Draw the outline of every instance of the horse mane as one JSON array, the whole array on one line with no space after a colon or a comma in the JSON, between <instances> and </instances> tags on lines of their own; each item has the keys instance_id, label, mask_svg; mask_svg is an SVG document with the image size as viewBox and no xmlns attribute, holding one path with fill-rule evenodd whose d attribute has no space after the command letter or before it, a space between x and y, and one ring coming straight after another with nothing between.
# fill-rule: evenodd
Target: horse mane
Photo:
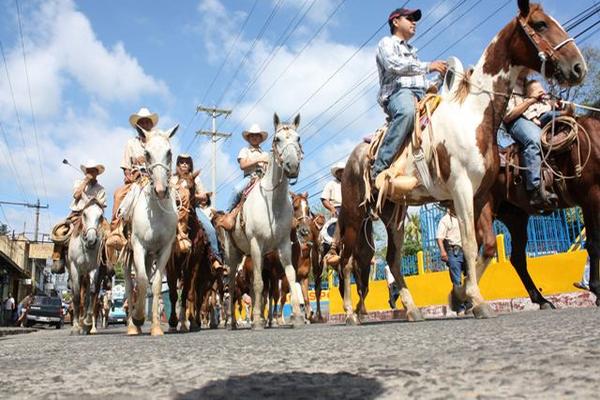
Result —
<instances>
[{"instance_id":1,"label":"horse mane","mask_svg":"<svg viewBox=\"0 0 600 400\"><path fill-rule=\"evenodd\" d=\"M462 104L470 92L471 87L470 80L472 74L475 69L471 67L464 73L458 85L452 100L458 102Z\"/></svg>"}]
</instances>

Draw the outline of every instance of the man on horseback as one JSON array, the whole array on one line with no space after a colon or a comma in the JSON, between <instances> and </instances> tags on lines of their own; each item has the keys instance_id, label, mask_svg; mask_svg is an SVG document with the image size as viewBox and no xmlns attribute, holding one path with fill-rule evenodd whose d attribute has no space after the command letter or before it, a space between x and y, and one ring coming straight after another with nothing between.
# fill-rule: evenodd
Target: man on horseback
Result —
<instances>
[{"instance_id":1,"label":"man on horseback","mask_svg":"<svg viewBox=\"0 0 600 400\"><path fill-rule=\"evenodd\" d=\"M376 57L379 76L380 90L378 96L378 101L388 116L390 121L387 132L383 138L371 171L371 177L377 182L376 178L385 170L389 168L397 153L407 137L414 129L415 117L415 101L422 99L428 87L442 83L438 80L434 81L426 80L426 75L433 72L437 72L443 75L447 69L445 61L421 62L417 56L417 49L407 42L415 35L416 23L421 17L421 12L418 8L414 10L402 8L392 11L388 18L391 36L385 37L379 42Z\"/></svg>"},{"instance_id":2,"label":"man on horseback","mask_svg":"<svg viewBox=\"0 0 600 400\"><path fill-rule=\"evenodd\" d=\"M508 132L521 147L525 179L525 186L530 198L530 205L536 208L542 208L552 207L557 198L555 194L546 192L541 175L542 156L541 151L541 133L543 126L552 120L557 114L544 89L540 82L536 80L523 80L517 83L522 85L517 87L509 102L507 112L504 119Z\"/></svg>"},{"instance_id":3,"label":"man on horseback","mask_svg":"<svg viewBox=\"0 0 600 400\"><path fill-rule=\"evenodd\" d=\"M98 183L97 177L104 172L105 166L89 161L80 166L81 171L85 174L83 179L75 181L73 188L73 199L70 206L71 211L66 220L56 225L52 232L52 237L54 241L52 273L63 274L65 270L65 251L68 246L68 241L71 231L70 226L76 224L81 216L83 209L93 200L97 201L100 206L106 207L106 195L104 187ZM63 232L66 227L67 232Z\"/></svg>"},{"instance_id":4,"label":"man on horseback","mask_svg":"<svg viewBox=\"0 0 600 400\"><path fill-rule=\"evenodd\" d=\"M114 197L111 225L111 233L107 241L107 246L118 250L125 246L126 240L123 231L123 225L122 216L119 212L119 207L134 183L138 182L145 170L145 159L144 150L146 139L143 135L139 134L137 136L128 140L120 167L123 171L124 175L124 185L115 190ZM159 117L156 113L151 113L147 108L143 107L136 113L132 114L129 118L130 125L136 130L137 125L146 131L151 131L157 124Z\"/></svg>"},{"instance_id":5,"label":"man on horseback","mask_svg":"<svg viewBox=\"0 0 600 400\"><path fill-rule=\"evenodd\" d=\"M337 217L337 216L341 207L342 198L341 193L341 178L344 170L345 164L341 162L337 162L331 169L331 173L334 178L325 185L321 195L321 200L324 207L331 212L331 217Z\"/></svg>"},{"instance_id":6,"label":"man on horseback","mask_svg":"<svg viewBox=\"0 0 600 400\"><path fill-rule=\"evenodd\" d=\"M243 179L234 187L234 191L229 201L228 212L224 217L220 218L218 223L227 230L231 230L235 224L235 220L240 207L237 207L241 200L244 192L251 182L258 178L262 177L269 159L269 154L261 149L260 144L266 140L268 136L267 132L262 130L258 124L253 124L250 128L242 133L243 137L250 145L241 149L237 158L240 168L244 173Z\"/></svg>"},{"instance_id":7,"label":"man on horseback","mask_svg":"<svg viewBox=\"0 0 600 400\"><path fill-rule=\"evenodd\" d=\"M193 160L191 156L187 154L182 154L177 157L176 164L176 172L171 178L170 184L177 190L179 197L177 200L179 209L178 213L177 240L175 247L182 253L188 253L191 249L192 243L188 234L189 227L188 222L189 213L196 213L195 208L200 204L207 201L208 195L199 177L199 173L193 172ZM222 258L219 248L215 229L204 211L196 214L206 234L211 250L209 256L214 269L222 268ZM189 183L193 181L194 191L193 199L191 196Z\"/></svg>"}]
</instances>

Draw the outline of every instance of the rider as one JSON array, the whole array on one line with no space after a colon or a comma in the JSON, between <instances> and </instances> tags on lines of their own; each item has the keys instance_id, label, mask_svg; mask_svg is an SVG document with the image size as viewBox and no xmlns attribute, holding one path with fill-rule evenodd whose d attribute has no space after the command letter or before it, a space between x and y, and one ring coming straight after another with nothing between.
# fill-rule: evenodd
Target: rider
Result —
<instances>
[{"instance_id":1,"label":"rider","mask_svg":"<svg viewBox=\"0 0 600 400\"><path fill-rule=\"evenodd\" d=\"M218 224L228 230L232 229L235 224L236 217L240 207L236 207L239 203L242 197L244 191L254 178L260 177L264 174L266 166L269 160L269 154L260 148L260 144L266 140L268 136L267 132L262 130L256 122L249 129L242 132L242 136L249 144L249 146L242 148L239 153L237 158L240 168L244 172L244 177L234 188L234 192L230 199L226 215L219 220Z\"/></svg>"},{"instance_id":2,"label":"rider","mask_svg":"<svg viewBox=\"0 0 600 400\"><path fill-rule=\"evenodd\" d=\"M118 213L120 205L133 185L141 178L141 172L145 167L145 159L144 150L146 139L139 131L137 136L128 140L125 150L121 165L124 175L124 185L115 190L114 197L111 225L112 232L107 240L107 246L117 249L122 248L127 243L123 232L123 223L121 215ZM159 117L156 113L151 113L147 108L143 107L136 113L132 114L129 118L130 125L135 129L139 126L146 131L151 131L157 124Z\"/></svg>"},{"instance_id":3,"label":"rider","mask_svg":"<svg viewBox=\"0 0 600 400\"><path fill-rule=\"evenodd\" d=\"M182 253L186 253L190 251L191 247L191 241L188 235L188 227L187 218L190 212L195 212L195 207L202 203L207 201L208 195L197 173L193 173L193 160L191 156L187 154L182 154L177 157L175 174L171 177L170 184L176 189L179 194L178 202L179 210L178 214L177 237ZM211 251L209 255L214 269L222 268L222 258L219 249L216 232L210 220L204 212L196 213L207 236ZM190 193L187 178L191 176L194 180L195 191L194 198L190 200Z\"/></svg>"},{"instance_id":4,"label":"rider","mask_svg":"<svg viewBox=\"0 0 600 400\"><path fill-rule=\"evenodd\" d=\"M104 172L105 167L92 161L88 161L80 166L85 178L75 181L73 188L73 199L70 206L71 211L67 218L70 223L75 224L80 217L83 210L91 200L96 200L100 206L106 207L106 195L104 187L98 183L97 177ZM54 242L52 272L59 274L64 273L65 267L64 261L65 251L68 245L68 241L58 243ZM54 227L53 231L53 235L58 231L61 226L65 226L63 221Z\"/></svg>"},{"instance_id":5,"label":"rider","mask_svg":"<svg viewBox=\"0 0 600 400\"><path fill-rule=\"evenodd\" d=\"M380 40L376 56L380 86L378 101L390 119L388 130L383 138L374 163L372 167L371 175L374 180L390 166L396 155L406 138L414 129L415 100L421 100L429 86L439 84L439 81L428 81L425 75L436 71L443 75L447 69L445 61L421 62L417 56L417 49L407 42L415 35L416 23L421 17L421 10L400 8L391 12L388 19L391 35ZM376 180L375 185L379 190L382 183Z\"/></svg>"},{"instance_id":6,"label":"rider","mask_svg":"<svg viewBox=\"0 0 600 400\"><path fill-rule=\"evenodd\" d=\"M328 265L335 266L339 262L339 258L336 253L338 245L335 234L336 223L333 223L332 219L338 217L342 202L341 187L341 179L345 166L344 162L337 162L331 169L331 173L335 179L329 181L325 186L321 195L321 200L324 207L330 211L331 217L329 221L324 225L323 229L326 230L327 235L322 234L321 236L327 236L332 238L332 242L330 244L325 241L322 244L322 254L325 254L324 260Z\"/></svg>"},{"instance_id":7,"label":"rider","mask_svg":"<svg viewBox=\"0 0 600 400\"><path fill-rule=\"evenodd\" d=\"M522 159L525 169L525 186L530 198L530 205L539 208L544 208L552 205L558 199L555 194L546 192L541 177L541 165L542 161L541 150L541 128L559 113L553 110L553 106L540 82L536 80L519 81L510 100L504 122L509 133L522 147ZM520 94L525 92L525 96Z\"/></svg>"}]
</instances>

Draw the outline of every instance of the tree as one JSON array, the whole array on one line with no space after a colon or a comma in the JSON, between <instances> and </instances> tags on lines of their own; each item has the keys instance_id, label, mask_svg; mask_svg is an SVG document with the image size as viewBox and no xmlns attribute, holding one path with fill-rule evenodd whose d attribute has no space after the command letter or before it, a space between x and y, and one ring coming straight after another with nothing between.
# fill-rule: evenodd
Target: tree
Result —
<instances>
[{"instance_id":1,"label":"tree","mask_svg":"<svg viewBox=\"0 0 600 400\"><path fill-rule=\"evenodd\" d=\"M117 262L119 263L116 263L114 268L115 272L115 280L119 282L123 282L124 280L124 270L122 262Z\"/></svg>"}]
</instances>

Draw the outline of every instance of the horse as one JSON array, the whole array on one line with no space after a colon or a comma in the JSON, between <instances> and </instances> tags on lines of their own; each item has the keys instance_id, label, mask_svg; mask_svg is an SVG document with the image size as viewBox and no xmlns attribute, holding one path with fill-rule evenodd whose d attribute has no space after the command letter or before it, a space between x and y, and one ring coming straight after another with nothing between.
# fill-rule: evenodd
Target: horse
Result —
<instances>
[{"instance_id":1,"label":"horse","mask_svg":"<svg viewBox=\"0 0 600 400\"><path fill-rule=\"evenodd\" d=\"M317 271L319 278L321 277L320 265L319 242L318 244L319 230L315 220L316 216L311 211L308 204L308 193L300 194L291 193L292 204L293 208L293 223L292 236L296 236L292 240L292 252L295 263L297 278L301 285L305 308L305 317L310 320L313 316L308 294L309 278L311 270L315 276L315 283ZM317 315L317 320L322 320L322 316L319 307Z\"/></svg>"},{"instance_id":2,"label":"horse","mask_svg":"<svg viewBox=\"0 0 600 400\"><path fill-rule=\"evenodd\" d=\"M169 187L169 179L171 172L172 153L169 139L177 132L178 125L164 132L158 129L147 131L140 127L136 127L139 134L145 137L145 161L147 173L136 192L134 187L128 195L136 196L131 206L131 233L128 245L128 256L125 265L125 288L129 306L127 335L138 335L145 320L145 304L149 279L152 279L152 315L151 336L164 335L160 325L159 306L163 277L176 235L177 213L174 193ZM135 297L132 274L132 266L135 270Z\"/></svg>"},{"instance_id":3,"label":"horse","mask_svg":"<svg viewBox=\"0 0 600 400\"><path fill-rule=\"evenodd\" d=\"M463 285L453 289L452 299L462 302L469 300L473 305L473 313L477 318L494 317L494 312L481 295L477 279L477 270L485 271L484 257L476 264L478 250L475 225L487 198L487 193L498 175L499 165L496 132L505 113L509 98L518 77L530 69L539 72L547 79L556 79L559 84L572 86L581 83L588 70L581 52L559 23L545 12L539 4L529 4L529 0L518 0L519 13L492 40L469 75L454 69L454 75L461 78L457 84L448 85L451 90L442 96L442 100L430 119L428 131L421 139L425 154L419 152L412 142L407 144L409 150L405 162L405 175L413 178L420 177L422 184L407 192L394 197L392 205L388 200L380 213L388 234L387 262L400 289L400 297L410 321L423 320L422 314L414 303L401 272L401 253L404 229L403 223L407 207L437 201L453 201L458 218L467 271ZM344 273L343 281L347 289L353 267L367 271L374 251L370 241L372 228L367 205L362 205L365 192L364 172L369 170L368 145L362 142L352 152L347 162L342 179L342 206L339 224L343 248L341 257ZM353 312L350 291L344 290L344 305L347 323L360 323ZM360 272L356 279L363 281L357 287L368 290L368 282L361 278L368 274ZM415 159L423 154L425 165L420 163L418 172Z\"/></svg>"},{"instance_id":4,"label":"horse","mask_svg":"<svg viewBox=\"0 0 600 400\"><path fill-rule=\"evenodd\" d=\"M95 325L93 320L94 308L98 293L98 272L99 260L102 237L103 208L94 198L82 210L80 221L77 225L69 241L67 256L72 294L73 313L71 334L90 333L95 333Z\"/></svg>"},{"instance_id":5,"label":"horse","mask_svg":"<svg viewBox=\"0 0 600 400\"><path fill-rule=\"evenodd\" d=\"M599 115L577 116L576 121L579 126L577 133L579 146L574 143L567 151L550 154L554 171L563 176L572 178L563 180L565 185L561 187L560 178L555 179L553 183L554 191L558 197L557 208L567 208L578 206L582 208L587 237L586 247L590 260L590 291L596 295L596 305L600 306L600 154L600 120ZM539 212L530 206L523 185L511 185L507 180L506 168L499 174L488 198L488 203L478 222L478 228L481 232L480 239L487 247L495 245L495 236L493 230L493 216L502 221L509 230L512 240L512 250L510 260L527 291L532 302L538 304L541 309L552 309L556 307L541 294L528 272L526 259L527 231L529 216ZM575 168L578 164L582 166L580 174ZM581 165L580 161L587 161Z\"/></svg>"},{"instance_id":6,"label":"horse","mask_svg":"<svg viewBox=\"0 0 600 400\"><path fill-rule=\"evenodd\" d=\"M264 329L264 320L262 314L262 294L264 285L262 279L263 257L267 252L276 251L283 266L293 293L295 290L296 275L292 262L290 243L290 234L292 223L292 207L288 192L289 179L296 179L299 173L300 162L303 154L297 130L300 122L300 115L296 116L292 123L282 123L275 112L273 121L275 129L270 157L266 173L249 193L246 200L236 218L236 225L230 233L223 228L219 227L225 252L226 264L235 269L246 254L251 255L254 265L252 298L253 304L253 328ZM293 317L292 322L295 327L304 323L297 298L292 296Z\"/></svg>"}]
</instances>

